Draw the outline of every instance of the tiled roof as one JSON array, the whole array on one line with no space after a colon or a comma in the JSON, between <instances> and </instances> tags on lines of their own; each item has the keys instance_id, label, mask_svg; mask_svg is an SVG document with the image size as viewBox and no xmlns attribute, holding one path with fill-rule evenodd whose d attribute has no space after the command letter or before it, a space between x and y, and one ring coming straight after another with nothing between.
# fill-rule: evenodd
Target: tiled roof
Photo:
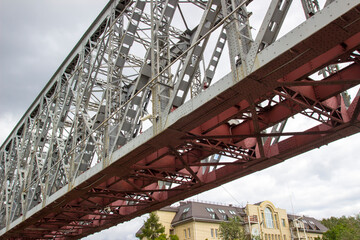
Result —
<instances>
[{"instance_id":1,"label":"tiled roof","mask_svg":"<svg viewBox=\"0 0 360 240\"><path fill-rule=\"evenodd\" d=\"M180 209L178 207L168 206L162 208L158 211L176 212Z\"/></svg>"},{"instance_id":2,"label":"tiled roof","mask_svg":"<svg viewBox=\"0 0 360 240\"><path fill-rule=\"evenodd\" d=\"M314 218L310 217L293 215L292 214L288 214L288 215L289 222L294 221L295 218L304 223L304 226L307 232L322 233L326 232L328 230L321 222Z\"/></svg>"},{"instance_id":3,"label":"tiled roof","mask_svg":"<svg viewBox=\"0 0 360 240\"><path fill-rule=\"evenodd\" d=\"M241 217L245 215L244 209L232 206L219 205L206 203L196 202L187 202L180 204L179 209L172 222L173 226L187 221L197 220L195 221L211 221L218 222L222 221L227 220L236 216Z\"/></svg>"}]
</instances>

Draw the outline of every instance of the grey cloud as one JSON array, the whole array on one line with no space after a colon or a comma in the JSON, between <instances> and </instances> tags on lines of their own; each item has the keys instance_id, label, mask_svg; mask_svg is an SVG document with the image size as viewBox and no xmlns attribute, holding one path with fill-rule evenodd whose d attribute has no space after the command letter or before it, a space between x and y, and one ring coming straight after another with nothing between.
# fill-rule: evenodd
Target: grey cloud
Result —
<instances>
[{"instance_id":1,"label":"grey cloud","mask_svg":"<svg viewBox=\"0 0 360 240\"><path fill-rule=\"evenodd\" d=\"M83 0L74 2L69 0L65 1L16 1L2 1L0 11L0 82L1 86L0 91L0 112L18 111L24 112L30 105L77 42L107 2L106 0L89 2Z\"/></svg>"}]
</instances>

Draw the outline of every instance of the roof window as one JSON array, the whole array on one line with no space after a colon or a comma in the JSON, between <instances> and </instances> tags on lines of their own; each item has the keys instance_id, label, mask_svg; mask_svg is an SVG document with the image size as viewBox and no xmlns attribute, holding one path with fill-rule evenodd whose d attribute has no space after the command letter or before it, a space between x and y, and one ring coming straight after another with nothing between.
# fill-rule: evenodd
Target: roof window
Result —
<instances>
[{"instance_id":1,"label":"roof window","mask_svg":"<svg viewBox=\"0 0 360 240\"><path fill-rule=\"evenodd\" d=\"M211 213L215 212L214 211L213 208L206 208L207 211Z\"/></svg>"}]
</instances>

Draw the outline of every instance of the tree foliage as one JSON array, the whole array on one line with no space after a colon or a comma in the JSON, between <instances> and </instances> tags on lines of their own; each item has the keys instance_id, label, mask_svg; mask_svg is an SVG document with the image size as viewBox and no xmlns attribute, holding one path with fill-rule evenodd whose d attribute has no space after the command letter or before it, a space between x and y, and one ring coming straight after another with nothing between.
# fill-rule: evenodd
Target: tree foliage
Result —
<instances>
[{"instance_id":1,"label":"tree foliage","mask_svg":"<svg viewBox=\"0 0 360 240\"><path fill-rule=\"evenodd\" d=\"M323 235L323 239L328 240L356 240L360 239L360 214L359 214L354 217L346 217L344 216L339 218L333 217L326 219L322 219L322 224L326 226L329 230Z\"/></svg>"},{"instance_id":2,"label":"tree foliage","mask_svg":"<svg viewBox=\"0 0 360 240\"><path fill-rule=\"evenodd\" d=\"M161 240L164 239L166 240L165 229L165 227L160 223L159 222L159 217L153 212L151 213L150 213L149 217L144 223L144 225L140 233L135 236L139 238L140 239L146 238L149 240L153 240L157 239Z\"/></svg>"},{"instance_id":3,"label":"tree foliage","mask_svg":"<svg viewBox=\"0 0 360 240\"><path fill-rule=\"evenodd\" d=\"M179 240L179 237L176 235L170 235L169 238L169 240Z\"/></svg>"},{"instance_id":4,"label":"tree foliage","mask_svg":"<svg viewBox=\"0 0 360 240\"><path fill-rule=\"evenodd\" d=\"M153 212L149 214L149 218L144 222L144 225L142 229L141 228L141 233L137 234L136 235L137 238L141 239L145 238L148 240L179 240L178 236L176 235L170 235L168 239L165 233L165 228L159 221L159 217Z\"/></svg>"},{"instance_id":5,"label":"tree foliage","mask_svg":"<svg viewBox=\"0 0 360 240\"><path fill-rule=\"evenodd\" d=\"M246 234L244 227L243 228L241 220L239 217L235 216L235 217L231 219L227 222L224 222L220 223L220 236L221 236L223 240L249 240L250 238L248 234Z\"/></svg>"}]
</instances>

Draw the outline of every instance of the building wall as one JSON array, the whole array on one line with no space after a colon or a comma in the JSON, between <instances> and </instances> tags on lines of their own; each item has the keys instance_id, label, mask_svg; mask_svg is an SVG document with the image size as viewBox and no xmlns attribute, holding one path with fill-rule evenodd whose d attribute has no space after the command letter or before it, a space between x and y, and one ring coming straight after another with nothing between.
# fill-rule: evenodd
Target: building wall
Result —
<instances>
[{"instance_id":1,"label":"building wall","mask_svg":"<svg viewBox=\"0 0 360 240\"><path fill-rule=\"evenodd\" d=\"M298 231L299 233L297 236L297 232L294 232L295 237L298 237L299 236L298 240L315 240L320 238L321 240L322 238L322 234L316 233L311 233L307 232L305 233L304 234L303 229L299 229Z\"/></svg>"},{"instance_id":2,"label":"building wall","mask_svg":"<svg viewBox=\"0 0 360 240\"><path fill-rule=\"evenodd\" d=\"M194 240L201 239L216 240L221 239L220 236L219 230L220 226L220 224L215 223L197 222L195 223L196 227L196 237L198 237Z\"/></svg>"},{"instance_id":3,"label":"building wall","mask_svg":"<svg viewBox=\"0 0 360 240\"><path fill-rule=\"evenodd\" d=\"M317 234L313 233L307 233L307 239L310 240L315 240L320 238L321 240L322 238L322 234L315 233Z\"/></svg>"},{"instance_id":4,"label":"building wall","mask_svg":"<svg viewBox=\"0 0 360 240\"><path fill-rule=\"evenodd\" d=\"M176 214L176 212L164 211L155 211L156 215L159 217L159 221L165 228L165 233L169 236L171 232L170 231L172 228L171 223L173 219Z\"/></svg>"},{"instance_id":5,"label":"building wall","mask_svg":"<svg viewBox=\"0 0 360 240\"><path fill-rule=\"evenodd\" d=\"M220 240L220 234L219 229L220 225L221 224L204 222L193 221L191 222L185 223L174 227L175 233L179 238L181 240L213 240ZM185 236L185 232L186 230L186 234ZM190 230L190 234L189 236L189 232Z\"/></svg>"},{"instance_id":6,"label":"building wall","mask_svg":"<svg viewBox=\"0 0 360 240\"><path fill-rule=\"evenodd\" d=\"M194 233L194 222L188 222L174 227L174 232L179 238L179 240L191 240L195 239L196 235Z\"/></svg>"},{"instance_id":7,"label":"building wall","mask_svg":"<svg viewBox=\"0 0 360 240\"><path fill-rule=\"evenodd\" d=\"M250 232L253 234L257 231L262 238L262 239L267 240L291 240L291 235L286 210L277 208L269 201L265 201L258 205L251 204L247 204L246 208L246 212L248 216L256 216L257 220L257 223L251 222L247 224L247 228L250 228ZM271 222L273 224L267 224ZM265 217L268 216L268 219Z\"/></svg>"}]
</instances>

